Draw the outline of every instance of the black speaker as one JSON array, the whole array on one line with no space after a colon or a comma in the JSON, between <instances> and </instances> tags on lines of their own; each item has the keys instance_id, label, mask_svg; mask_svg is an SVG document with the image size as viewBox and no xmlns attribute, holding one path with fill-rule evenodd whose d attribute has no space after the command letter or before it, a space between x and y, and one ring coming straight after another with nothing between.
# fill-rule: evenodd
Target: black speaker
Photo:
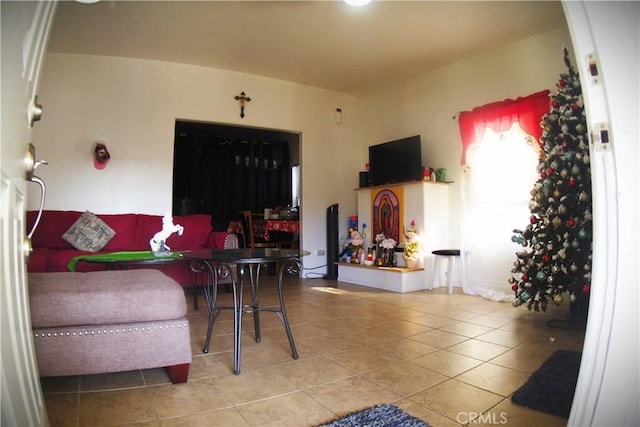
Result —
<instances>
[{"instance_id":1,"label":"black speaker","mask_svg":"<svg viewBox=\"0 0 640 427\"><path fill-rule=\"evenodd\" d=\"M361 171L360 173L359 171L359 187L361 188L365 187L369 187L369 172L365 171Z\"/></svg>"},{"instance_id":2,"label":"black speaker","mask_svg":"<svg viewBox=\"0 0 640 427\"><path fill-rule=\"evenodd\" d=\"M326 217L327 247L326 253L327 259L327 274L323 277L324 279L337 280L338 276L338 267L336 262L338 262L339 248L338 213L338 204L333 204L327 208Z\"/></svg>"}]
</instances>

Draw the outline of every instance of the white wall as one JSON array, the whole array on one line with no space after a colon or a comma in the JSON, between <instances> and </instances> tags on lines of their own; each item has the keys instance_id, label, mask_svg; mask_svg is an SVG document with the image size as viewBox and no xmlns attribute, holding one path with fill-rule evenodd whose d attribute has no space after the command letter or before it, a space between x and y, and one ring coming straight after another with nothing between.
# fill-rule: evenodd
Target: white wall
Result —
<instances>
[{"instance_id":1,"label":"white wall","mask_svg":"<svg viewBox=\"0 0 640 427\"><path fill-rule=\"evenodd\" d=\"M546 89L553 91L560 74L567 71L563 61L563 47L567 46L571 53L571 41L568 29L564 28L536 36L514 44L469 58L420 76L379 93L363 98L362 152L366 153L369 145L418 134L422 136L422 154L424 167L447 168L447 178L456 182L451 185L451 214L450 229L452 246L460 247L461 202L460 185L462 174L460 163L462 149L457 118L452 119L458 112L468 110L492 102L524 96ZM493 281L495 286L507 288L506 278L509 272L512 260L505 266L488 265L485 271L480 273L487 283ZM515 255L517 248L508 238L504 245ZM515 221L513 226L524 226L527 217ZM494 190L501 191L499 181Z\"/></svg>"},{"instance_id":2,"label":"white wall","mask_svg":"<svg viewBox=\"0 0 640 427\"><path fill-rule=\"evenodd\" d=\"M79 55L47 54L45 61L39 100L44 106L43 120L34 130L34 144L39 158L48 160L49 164L38 169L38 175L48 184L45 209L88 210L98 213L117 213L130 212L160 214L171 210L174 127L176 118L301 132L303 248L313 252L305 261L306 268L321 265L326 261L324 256L315 257L316 249L326 249L326 208L336 202L340 204L340 225L346 230L346 217L356 213L356 196L353 190L358 184L358 172L361 168L360 101L355 98L286 82L233 72L147 60ZM105 142L112 157L104 171L94 169L91 148L97 139ZM253 100L247 104L244 120L239 117L239 104L233 98L244 90ZM334 124L333 110L342 107L343 120L341 125ZM30 192L29 210L38 206L37 192Z\"/></svg>"}]
</instances>

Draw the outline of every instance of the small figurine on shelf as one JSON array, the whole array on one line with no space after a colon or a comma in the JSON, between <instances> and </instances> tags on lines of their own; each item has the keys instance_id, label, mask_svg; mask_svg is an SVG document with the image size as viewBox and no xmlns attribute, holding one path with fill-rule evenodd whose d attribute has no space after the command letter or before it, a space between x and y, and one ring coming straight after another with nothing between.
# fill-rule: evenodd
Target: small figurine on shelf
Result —
<instances>
[{"instance_id":1,"label":"small figurine on shelf","mask_svg":"<svg viewBox=\"0 0 640 427\"><path fill-rule=\"evenodd\" d=\"M374 258L373 247L369 247L365 258L363 264L368 266L372 266L374 263Z\"/></svg>"},{"instance_id":2,"label":"small figurine on shelf","mask_svg":"<svg viewBox=\"0 0 640 427\"><path fill-rule=\"evenodd\" d=\"M395 266L395 247L397 243L393 238L385 238L381 243L382 248L384 249L384 253L383 257L385 262L381 266L391 267Z\"/></svg>"},{"instance_id":3,"label":"small figurine on shelf","mask_svg":"<svg viewBox=\"0 0 640 427\"><path fill-rule=\"evenodd\" d=\"M381 244L384 239L385 241L385 237L383 233L380 233L376 235L374 244L376 249L376 252L375 257L376 261L382 259L383 252ZM377 265L381 265L378 262Z\"/></svg>"},{"instance_id":4,"label":"small figurine on shelf","mask_svg":"<svg viewBox=\"0 0 640 427\"><path fill-rule=\"evenodd\" d=\"M405 231L404 236L404 251L403 255L406 264L408 268L414 268L417 266L419 255L419 236L415 227L415 222L416 221L412 220L409 228Z\"/></svg>"},{"instance_id":5,"label":"small figurine on shelf","mask_svg":"<svg viewBox=\"0 0 640 427\"><path fill-rule=\"evenodd\" d=\"M344 253L350 254L350 263L361 263L364 257L364 253L363 246L364 240L362 236L358 231L351 228L349 237L345 244L345 248Z\"/></svg>"}]
</instances>

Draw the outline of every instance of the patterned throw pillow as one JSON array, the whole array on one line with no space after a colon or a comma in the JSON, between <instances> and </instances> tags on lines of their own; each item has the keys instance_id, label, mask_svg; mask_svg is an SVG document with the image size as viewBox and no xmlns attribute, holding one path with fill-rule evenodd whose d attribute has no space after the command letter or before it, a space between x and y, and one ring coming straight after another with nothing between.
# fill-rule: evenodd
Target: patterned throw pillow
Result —
<instances>
[{"instance_id":1,"label":"patterned throw pillow","mask_svg":"<svg viewBox=\"0 0 640 427\"><path fill-rule=\"evenodd\" d=\"M103 221L91 212L87 211L63 234L62 238L78 250L94 252L100 251L115 235L115 231L111 228Z\"/></svg>"}]
</instances>

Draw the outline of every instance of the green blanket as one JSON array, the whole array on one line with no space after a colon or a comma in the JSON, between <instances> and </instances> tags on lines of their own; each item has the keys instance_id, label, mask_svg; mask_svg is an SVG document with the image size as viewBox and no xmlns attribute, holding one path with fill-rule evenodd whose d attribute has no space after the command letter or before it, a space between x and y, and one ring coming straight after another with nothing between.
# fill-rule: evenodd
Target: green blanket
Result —
<instances>
[{"instance_id":1,"label":"green blanket","mask_svg":"<svg viewBox=\"0 0 640 427\"><path fill-rule=\"evenodd\" d=\"M182 254L178 252L172 252L157 256L152 251L130 251L128 252L123 252L105 253L89 255L82 255L72 258L67 267L72 272L76 271L77 263L81 261L95 261L109 263L120 261L140 261L157 259L162 258L179 258Z\"/></svg>"}]
</instances>

